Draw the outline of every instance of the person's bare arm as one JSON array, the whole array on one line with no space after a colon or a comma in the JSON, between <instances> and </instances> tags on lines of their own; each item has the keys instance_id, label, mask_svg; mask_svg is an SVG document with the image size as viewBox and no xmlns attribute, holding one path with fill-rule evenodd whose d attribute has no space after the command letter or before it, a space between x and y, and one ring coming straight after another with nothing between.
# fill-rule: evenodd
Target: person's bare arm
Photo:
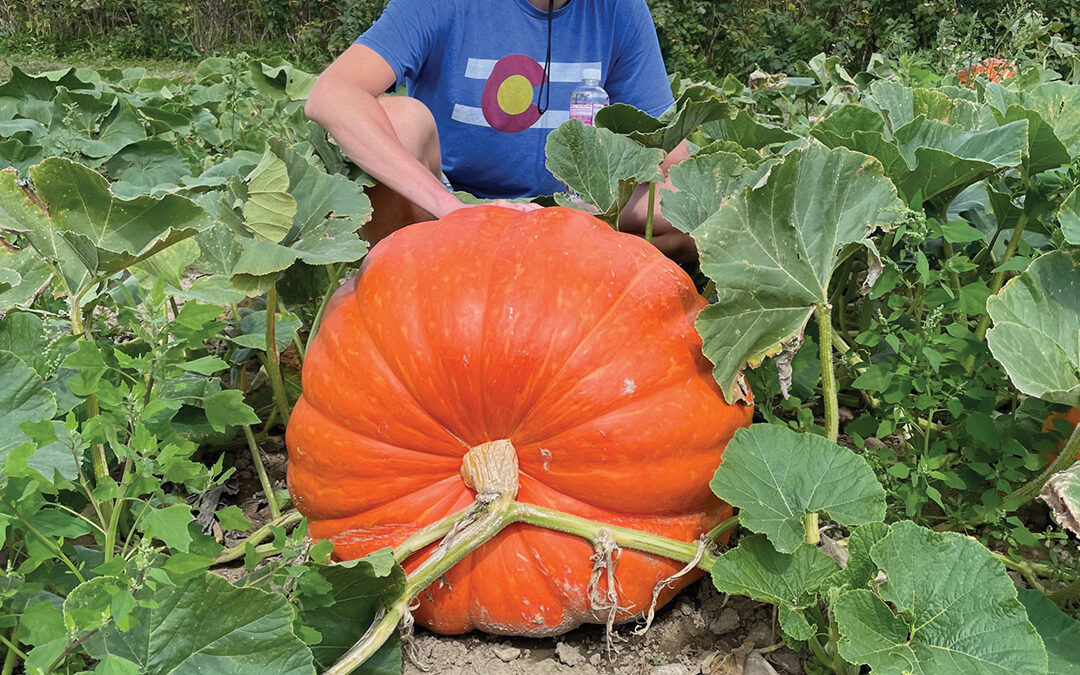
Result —
<instances>
[{"instance_id":1,"label":"person's bare arm","mask_svg":"<svg viewBox=\"0 0 1080 675\"><path fill-rule=\"evenodd\" d=\"M351 159L377 180L438 218L462 206L461 202L446 190L441 181L404 147L394 131L392 123L376 98L396 82L393 70L383 58L367 46L354 44L334 61L317 79L310 93L305 109L307 116L323 126Z\"/></svg>"},{"instance_id":2,"label":"person's bare arm","mask_svg":"<svg viewBox=\"0 0 1080 675\"><path fill-rule=\"evenodd\" d=\"M676 190L668 178L668 173L671 167L689 158L689 147L685 139L667 154L660 166L664 176L664 182L658 183L655 191L652 242L658 249L670 258L683 263L691 263L697 259L696 245L690 235L674 228L662 215L660 205L661 191ZM643 236L647 226L648 198L648 185L641 185L636 190L620 215L619 227L621 231Z\"/></svg>"},{"instance_id":3,"label":"person's bare arm","mask_svg":"<svg viewBox=\"0 0 1080 675\"><path fill-rule=\"evenodd\" d=\"M306 115L323 126L342 148L346 155L378 181L439 219L455 210L475 205L465 204L448 192L440 180L402 144L384 108L376 99L394 83L396 78L392 68L378 53L364 45L354 44L334 61L317 79L310 93L305 109ZM512 203L497 199L496 204L524 211L540 207L529 203Z\"/></svg>"}]
</instances>

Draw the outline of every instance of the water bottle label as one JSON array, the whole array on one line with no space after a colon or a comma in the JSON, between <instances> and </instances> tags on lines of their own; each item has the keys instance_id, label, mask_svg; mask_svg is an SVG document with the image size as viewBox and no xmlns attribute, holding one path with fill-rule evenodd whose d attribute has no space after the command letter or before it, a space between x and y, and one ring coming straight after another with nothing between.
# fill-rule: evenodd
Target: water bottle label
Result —
<instances>
[{"instance_id":1,"label":"water bottle label","mask_svg":"<svg viewBox=\"0 0 1080 675\"><path fill-rule=\"evenodd\" d=\"M570 108L569 118L573 120L579 120L583 125L593 126L595 113L600 106L590 103L580 103L574 102Z\"/></svg>"}]
</instances>

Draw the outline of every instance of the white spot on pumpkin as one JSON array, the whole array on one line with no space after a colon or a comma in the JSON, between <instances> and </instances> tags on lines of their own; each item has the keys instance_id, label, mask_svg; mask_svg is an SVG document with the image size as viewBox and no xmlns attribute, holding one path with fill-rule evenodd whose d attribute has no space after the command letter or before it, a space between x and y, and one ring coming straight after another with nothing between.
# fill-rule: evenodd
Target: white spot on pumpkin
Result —
<instances>
[{"instance_id":1,"label":"white spot on pumpkin","mask_svg":"<svg viewBox=\"0 0 1080 675\"><path fill-rule=\"evenodd\" d=\"M550 450L544 448L540 448L540 454L542 458L542 468L545 470L549 470L549 463L552 457L552 454Z\"/></svg>"},{"instance_id":2,"label":"white spot on pumpkin","mask_svg":"<svg viewBox=\"0 0 1080 675\"><path fill-rule=\"evenodd\" d=\"M627 378L623 381L622 395L628 395L634 393L636 390L636 384L633 379Z\"/></svg>"}]
</instances>

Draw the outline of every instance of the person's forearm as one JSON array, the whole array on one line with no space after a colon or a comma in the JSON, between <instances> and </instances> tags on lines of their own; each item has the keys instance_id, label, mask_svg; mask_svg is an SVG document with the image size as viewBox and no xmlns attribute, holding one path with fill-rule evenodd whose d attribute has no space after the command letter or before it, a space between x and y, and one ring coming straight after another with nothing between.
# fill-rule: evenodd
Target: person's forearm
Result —
<instances>
[{"instance_id":1,"label":"person's forearm","mask_svg":"<svg viewBox=\"0 0 1080 675\"><path fill-rule=\"evenodd\" d=\"M330 85L327 92L319 92L317 84L307 111L310 117L321 124L337 142L346 155L375 179L439 219L462 205L446 188L441 181L404 147L394 131L392 123L375 97L362 90L338 85Z\"/></svg>"}]
</instances>

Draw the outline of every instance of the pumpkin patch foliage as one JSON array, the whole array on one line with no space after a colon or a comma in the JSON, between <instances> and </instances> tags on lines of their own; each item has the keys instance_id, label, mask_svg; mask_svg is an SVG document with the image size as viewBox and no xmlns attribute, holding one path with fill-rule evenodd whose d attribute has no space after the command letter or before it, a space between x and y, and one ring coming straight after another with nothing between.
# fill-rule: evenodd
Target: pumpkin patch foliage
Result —
<instances>
[{"instance_id":1,"label":"pumpkin patch foliage","mask_svg":"<svg viewBox=\"0 0 1080 675\"><path fill-rule=\"evenodd\" d=\"M599 112L594 128L570 121L549 135L546 167L569 188L529 214L493 206L462 209L441 220L410 225L370 248L361 231L371 216L367 178L302 111L314 77L278 60L207 58L189 78L156 77L139 68L13 73L0 88L0 660L0 673L400 673L413 629L552 637L589 622L622 637L693 582L776 606L777 635L810 673L1080 673L1080 549L1077 541L1080 369L1080 89L1075 77L1032 65L940 76L875 59L859 74L822 55L788 71L705 83L671 79L677 104L658 119L620 103ZM658 190L661 216L696 242L698 263L681 268L644 240L614 228L635 188ZM668 190L660 162L685 140L692 156L670 170Z\"/></svg>"}]
</instances>

